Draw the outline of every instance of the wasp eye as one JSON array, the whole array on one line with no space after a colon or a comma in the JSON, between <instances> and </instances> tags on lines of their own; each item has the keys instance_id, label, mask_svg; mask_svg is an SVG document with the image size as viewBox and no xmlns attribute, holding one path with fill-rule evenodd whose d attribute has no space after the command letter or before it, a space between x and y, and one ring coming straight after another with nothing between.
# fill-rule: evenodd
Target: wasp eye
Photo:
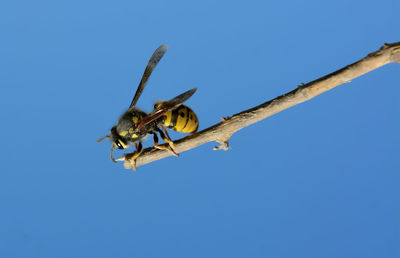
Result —
<instances>
[{"instance_id":1,"label":"wasp eye","mask_svg":"<svg viewBox=\"0 0 400 258\"><path fill-rule=\"evenodd\" d=\"M123 149L123 147L119 141L116 141L115 144L116 145L118 149Z\"/></svg>"}]
</instances>

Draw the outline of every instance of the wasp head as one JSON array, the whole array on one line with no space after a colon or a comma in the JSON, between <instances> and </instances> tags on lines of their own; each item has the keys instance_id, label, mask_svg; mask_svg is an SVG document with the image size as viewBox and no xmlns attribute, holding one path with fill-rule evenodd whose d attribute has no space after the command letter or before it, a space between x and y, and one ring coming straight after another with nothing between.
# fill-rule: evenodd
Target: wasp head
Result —
<instances>
[{"instance_id":1,"label":"wasp head","mask_svg":"<svg viewBox=\"0 0 400 258\"><path fill-rule=\"evenodd\" d=\"M110 139L113 145L119 149L125 149L129 147L129 146L125 139L122 138L118 133L116 129L116 126L114 126L110 131Z\"/></svg>"}]
</instances>

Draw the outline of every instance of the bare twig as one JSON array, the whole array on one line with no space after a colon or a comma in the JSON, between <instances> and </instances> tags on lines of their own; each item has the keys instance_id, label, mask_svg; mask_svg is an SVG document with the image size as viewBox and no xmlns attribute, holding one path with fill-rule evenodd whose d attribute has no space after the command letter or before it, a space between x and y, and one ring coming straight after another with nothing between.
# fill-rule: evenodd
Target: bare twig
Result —
<instances>
[{"instance_id":1,"label":"bare twig","mask_svg":"<svg viewBox=\"0 0 400 258\"><path fill-rule=\"evenodd\" d=\"M220 145L213 148L214 150L221 149L227 150L229 146L228 142L233 133L245 127L312 98L341 84L349 82L353 79L389 63L396 62L400 63L400 42L391 44L385 44L377 51L370 54L366 57L337 71L311 82L299 86L294 90L262 104L229 117L223 118L221 122L208 128L194 134L181 139L175 142L176 152L183 152L208 142L215 141ZM153 148L146 148L136 161L136 165L139 166L167 157L172 155L167 151ZM125 168L131 168L128 154L117 161L124 161Z\"/></svg>"}]
</instances>

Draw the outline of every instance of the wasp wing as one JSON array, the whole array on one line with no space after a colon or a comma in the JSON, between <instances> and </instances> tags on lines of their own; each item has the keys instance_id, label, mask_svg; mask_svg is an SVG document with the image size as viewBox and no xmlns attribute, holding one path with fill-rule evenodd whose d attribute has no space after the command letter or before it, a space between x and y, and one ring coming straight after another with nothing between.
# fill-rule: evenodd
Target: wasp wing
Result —
<instances>
[{"instance_id":1,"label":"wasp wing","mask_svg":"<svg viewBox=\"0 0 400 258\"><path fill-rule=\"evenodd\" d=\"M143 75L136 92L129 107L130 108L134 106L137 102L149 78L152 72L158 63L166 52L168 48L168 44L162 44L161 46L157 48L151 57L146 67Z\"/></svg>"},{"instance_id":2,"label":"wasp wing","mask_svg":"<svg viewBox=\"0 0 400 258\"><path fill-rule=\"evenodd\" d=\"M187 91L183 93L168 101L164 102L149 114L143 118L139 120L136 126L135 130L138 131L140 130L150 123L160 118L167 112L176 108L182 104L194 94L197 89L198 88L194 88L192 89Z\"/></svg>"}]
</instances>

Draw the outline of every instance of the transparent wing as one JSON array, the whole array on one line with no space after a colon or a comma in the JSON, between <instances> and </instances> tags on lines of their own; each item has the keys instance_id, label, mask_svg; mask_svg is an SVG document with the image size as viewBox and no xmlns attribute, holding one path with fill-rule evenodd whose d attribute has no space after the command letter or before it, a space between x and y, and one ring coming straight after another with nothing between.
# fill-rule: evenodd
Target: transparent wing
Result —
<instances>
[{"instance_id":1,"label":"transparent wing","mask_svg":"<svg viewBox=\"0 0 400 258\"><path fill-rule=\"evenodd\" d=\"M149 114L143 118L139 120L136 126L135 130L138 131L144 127L148 124L160 118L167 112L176 108L180 105L182 104L194 94L197 89L198 88L194 88L190 90L183 93L168 101L164 102Z\"/></svg>"},{"instance_id":2,"label":"transparent wing","mask_svg":"<svg viewBox=\"0 0 400 258\"><path fill-rule=\"evenodd\" d=\"M149 78L152 72L158 63L166 52L168 48L168 44L163 44L155 50L155 51L151 57L146 67L143 75L136 92L129 107L130 108L134 106L137 102Z\"/></svg>"}]
</instances>

